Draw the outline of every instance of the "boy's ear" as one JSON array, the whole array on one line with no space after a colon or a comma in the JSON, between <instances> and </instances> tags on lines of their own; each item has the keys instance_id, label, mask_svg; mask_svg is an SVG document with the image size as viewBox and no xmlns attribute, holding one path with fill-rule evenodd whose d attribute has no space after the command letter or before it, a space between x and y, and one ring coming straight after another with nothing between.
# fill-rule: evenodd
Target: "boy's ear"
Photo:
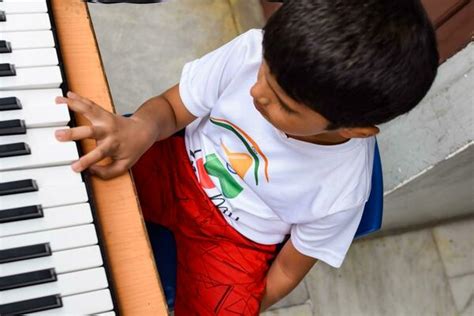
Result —
<instances>
[{"instance_id":1,"label":"boy's ear","mask_svg":"<svg viewBox=\"0 0 474 316\"><path fill-rule=\"evenodd\" d=\"M379 128L375 126L370 126L368 127L362 127L346 128L342 128L338 131L341 136L347 138L364 138L368 137L373 136L379 133Z\"/></svg>"}]
</instances>

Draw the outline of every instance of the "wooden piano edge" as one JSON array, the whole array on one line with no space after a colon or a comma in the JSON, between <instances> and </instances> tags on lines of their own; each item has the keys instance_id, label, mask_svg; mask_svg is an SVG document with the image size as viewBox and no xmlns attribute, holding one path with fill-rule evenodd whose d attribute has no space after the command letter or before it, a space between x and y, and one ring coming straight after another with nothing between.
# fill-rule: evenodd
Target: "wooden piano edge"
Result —
<instances>
[{"instance_id":1,"label":"wooden piano edge","mask_svg":"<svg viewBox=\"0 0 474 316\"><path fill-rule=\"evenodd\" d=\"M113 283L119 313L123 315L168 315L167 308L144 223L139 207L136 194L130 175L127 174L105 182L93 176L91 182L97 215L99 219L101 233ZM52 8L68 84L70 90L89 98L110 112L115 112L112 103L91 21L86 3L81 0L51 0ZM91 151L95 146L94 142L85 141L81 143L84 153ZM77 126L88 123L81 115L76 115Z\"/></svg>"}]
</instances>

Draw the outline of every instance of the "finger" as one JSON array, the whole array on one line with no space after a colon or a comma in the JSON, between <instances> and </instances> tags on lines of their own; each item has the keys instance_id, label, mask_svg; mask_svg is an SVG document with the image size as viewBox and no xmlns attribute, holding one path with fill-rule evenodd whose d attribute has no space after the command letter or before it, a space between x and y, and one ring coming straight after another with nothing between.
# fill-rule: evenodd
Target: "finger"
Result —
<instances>
[{"instance_id":1,"label":"finger","mask_svg":"<svg viewBox=\"0 0 474 316\"><path fill-rule=\"evenodd\" d=\"M107 151L103 144L102 146L97 147L93 150L80 158L80 159L76 161L71 165L72 169L76 172L81 172L86 169L95 164L106 157L107 155Z\"/></svg>"},{"instance_id":2,"label":"finger","mask_svg":"<svg viewBox=\"0 0 474 316\"><path fill-rule=\"evenodd\" d=\"M94 104L94 102L71 91L68 91L66 95L66 97L60 96L56 97L56 103L64 103L66 102L68 98L72 100L77 100L82 102L86 104Z\"/></svg>"},{"instance_id":3,"label":"finger","mask_svg":"<svg viewBox=\"0 0 474 316\"><path fill-rule=\"evenodd\" d=\"M69 141L80 140L88 138L98 139L102 138L104 133L102 133L101 128L96 126L81 126L73 128L65 129L59 129L55 131L55 135L57 140L62 141Z\"/></svg>"},{"instance_id":4,"label":"finger","mask_svg":"<svg viewBox=\"0 0 474 316\"><path fill-rule=\"evenodd\" d=\"M94 102L87 98L83 97L78 94L75 93L71 91L68 91L66 95L67 95L68 98L78 100L86 104L94 104Z\"/></svg>"},{"instance_id":5,"label":"finger","mask_svg":"<svg viewBox=\"0 0 474 316\"><path fill-rule=\"evenodd\" d=\"M55 99L55 103L58 104L66 104L67 100L68 99L62 96L57 96Z\"/></svg>"},{"instance_id":6,"label":"finger","mask_svg":"<svg viewBox=\"0 0 474 316\"><path fill-rule=\"evenodd\" d=\"M58 104L62 105L66 104L66 99L68 99L62 96L57 96L55 99L55 103Z\"/></svg>"},{"instance_id":7,"label":"finger","mask_svg":"<svg viewBox=\"0 0 474 316\"><path fill-rule=\"evenodd\" d=\"M55 99L55 102L61 104L67 104L69 108L73 111L83 115L90 120L92 118L96 118L102 114L102 108L96 104L89 100L78 96L76 94L72 94L68 93L68 96L71 95L74 97L60 97L60 96Z\"/></svg>"},{"instance_id":8,"label":"finger","mask_svg":"<svg viewBox=\"0 0 474 316\"><path fill-rule=\"evenodd\" d=\"M124 173L128 170L128 167L126 162L122 160L118 161L115 161L108 165L104 166L98 165L94 165L89 168L90 173L99 177L103 179L110 179L118 176Z\"/></svg>"},{"instance_id":9,"label":"finger","mask_svg":"<svg viewBox=\"0 0 474 316\"><path fill-rule=\"evenodd\" d=\"M73 111L81 114L86 115L93 112L94 110L94 104L88 103L86 103L78 99L74 99L65 97L58 96L54 101L58 104L67 104L69 108Z\"/></svg>"}]
</instances>

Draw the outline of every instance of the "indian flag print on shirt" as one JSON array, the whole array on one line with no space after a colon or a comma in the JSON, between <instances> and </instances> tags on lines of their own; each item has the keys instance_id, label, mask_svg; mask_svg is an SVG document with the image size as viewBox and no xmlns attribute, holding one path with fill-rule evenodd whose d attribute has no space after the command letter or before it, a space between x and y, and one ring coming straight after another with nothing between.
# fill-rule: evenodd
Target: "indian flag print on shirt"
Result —
<instances>
[{"instance_id":1,"label":"indian flag print on shirt","mask_svg":"<svg viewBox=\"0 0 474 316\"><path fill-rule=\"evenodd\" d=\"M256 186L259 185L259 169L263 168L266 182L269 182L268 169L268 160L256 142L244 131L236 125L224 119L212 118L211 116L210 120L214 125L224 128L232 132L242 143L248 152L232 152L222 141L221 144L230 166L226 168L214 153L207 155L204 164L201 158L197 162L197 168L201 184L205 189L210 189L215 187L209 176L213 176L218 178L222 193L227 198L234 198L244 190L234 178L231 173L236 174L243 179L251 169Z\"/></svg>"}]
</instances>

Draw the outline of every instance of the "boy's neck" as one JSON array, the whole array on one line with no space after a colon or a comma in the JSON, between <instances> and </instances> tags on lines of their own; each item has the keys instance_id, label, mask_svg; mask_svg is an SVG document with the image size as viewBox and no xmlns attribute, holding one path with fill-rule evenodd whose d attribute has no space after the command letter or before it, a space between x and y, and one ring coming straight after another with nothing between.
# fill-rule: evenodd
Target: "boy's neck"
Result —
<instances>
[{"instance_id":1,"label":"boy's neck","mask_svg":"<svg viewBox=\"0 0 474 316\"><path fill-rule=\"evenodd\" d=\"M344 137L343 137L336 132L326 132L328 133L317 134L319 135L303 136L299 136L289 135L287 134L288 137L299 140L303 141L320 145L334 145L341 144L351 139Z\"/></svg>"}]
</instances>

